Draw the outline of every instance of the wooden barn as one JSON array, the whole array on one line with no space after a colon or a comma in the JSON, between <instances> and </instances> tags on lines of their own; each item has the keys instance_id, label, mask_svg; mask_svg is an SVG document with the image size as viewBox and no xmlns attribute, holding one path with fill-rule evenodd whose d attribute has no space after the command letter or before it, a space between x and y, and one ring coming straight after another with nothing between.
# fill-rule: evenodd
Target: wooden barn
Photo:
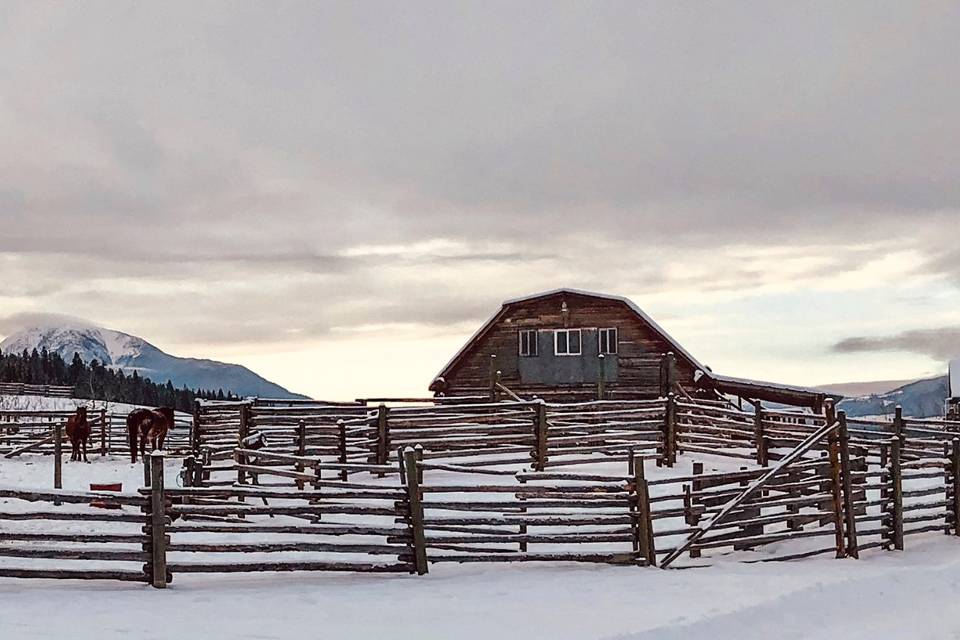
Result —
<instances>
[{"instance_id":1,"label":"wooden barn","mask_svg":"<svg viewBox=\"0 0 960 640\"><path fill-rule=\"evenodd\" d=\"M761 400L819 409L825 397L820 391L716 375L700 362L632 301L623 297L564 288L509 300L475 333L433 380L429 388L436 396L495 396L506 393L528 398L532 396L565 400L657 398L673 391L682 394L715 396L720 393L751 400Z\"/></svg>"}]
</instances>

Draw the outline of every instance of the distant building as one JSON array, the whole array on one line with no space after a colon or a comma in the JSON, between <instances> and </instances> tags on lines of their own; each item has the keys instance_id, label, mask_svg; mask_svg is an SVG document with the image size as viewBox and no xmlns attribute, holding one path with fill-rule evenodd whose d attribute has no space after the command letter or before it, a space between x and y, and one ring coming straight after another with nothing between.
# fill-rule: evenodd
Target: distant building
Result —
<instances>
[{"instance_id":1,"label":"distant building","mask_svg":"<svg viewBox=\"0 0 960 640\"><path fill-rule=\"evenodd\" d=\"M571 400L598 398L623 399L657 398L671 391L696 395L723 393L741 397L820 409L826 395L816 390L718 376L709 370L633 302L623 297L569 289L559 289L506 301L500 308L466 343L434 379L429 389L439 396L484 396L513 393L526 398L533 396Z\"/></svg>"},{"instance_id":2,"label":"distant building","mask_svg":"<svg viewBox=\"0 0 960 640\"><path fill-rule=\"evenodd\" d=\"M949 361L948 380L948 396L946 401L945 414L948 419L960 419L960 359L953 359Z\"/></svg>"}]
</instances>

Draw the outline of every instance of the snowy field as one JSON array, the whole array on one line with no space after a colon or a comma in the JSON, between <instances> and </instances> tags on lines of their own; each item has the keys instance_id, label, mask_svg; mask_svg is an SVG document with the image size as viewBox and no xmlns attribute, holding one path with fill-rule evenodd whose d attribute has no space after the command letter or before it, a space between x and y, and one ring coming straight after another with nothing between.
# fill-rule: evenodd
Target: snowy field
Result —
<instances>
[{"instance_id":1,"label":"snowy field","mask_svg":"<svg viewBox=\"0 0 960 640\"><path fill-rule=\"evenodd\" d=\"M21 395L0 395L0 411L73 411L79 406L86 407L91 414L104 410L110 413L125 414L141 406L132 404L99 400L74 398L57 398L41 396ZM187 413L177 412L178 416L185 418L189 417Z\"/></svg>"},{"instance_id":2,"label":"snowy field","mask_svg":"<svg viewBox=\"0 0 960 640\"><path fill-rule=\"evenodd\" d=\"M134 409L136 405L98 400L70 398L57 398L41 396L21 395L0 395L0 410L5 411L71 411L80 406L86 407L92 412L103 409L109 412L126 413Z\"/></svg>"},{"instance_id":3,"label":"snowy field","mask_svg":"<svg viewBox=\"0 0 960 640\"><path fill-rule=\"evenodd\" d=\"M785 563L747 564L722 560L707 568L682 570L566 564L486 565L432 565L428 576L344 574L178 575L167 591L126 583L0 579L0 626L3 638L282 638L323 636L337 638L521 638L528 639L673 638L804 638L838 636L849 638L960 638L960 540L940 533L910 538L905 552L866 552L860 561L822 558ZM96 458L92 464L67 464L64 468L65 489L85 489L88 482L123 482L126 492L140 485L141 468L119 460ZM0 461L0 485L50 487L50 458ZM168 460L168 483L175 483L179 460Z\"/></svg>"}]
</instances>

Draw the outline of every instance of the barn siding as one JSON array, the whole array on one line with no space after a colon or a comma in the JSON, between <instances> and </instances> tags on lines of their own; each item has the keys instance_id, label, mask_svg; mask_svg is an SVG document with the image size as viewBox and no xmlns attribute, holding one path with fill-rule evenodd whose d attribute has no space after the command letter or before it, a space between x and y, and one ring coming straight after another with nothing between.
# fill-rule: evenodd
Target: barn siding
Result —
<instances>
[{"instance_id":1,"label":"barn siding","mask_svg":"<svg viewBox=\"0 0 960 640\"><path fill-rule=\"evenodd\" d=\"M521 372L517 333L522 329L551 330L561 328L596 329L616 326L619 333L618 355L606 357L616 359L616 376L606 384L609 390L654 397L660 390L660 361L662 354L674 348L622 301L568 292L559 292L549 296L511 303L504 307L487 330L470 344L445 377L447 395L465 395L485 392L489 387L490 354L497 354L497 368L501 371L503 384L517 393L526 394L563 389L579 390L588 394L595 387L596 375L581 374L579 380L571 374L568 384L557 384L556 380L536 381L528 378L532 365L524 364L524 377ZM677 366L678 381L689 388L693 386L694 366L678 355ZM596 359L596 335L589 344L584 334L584 355L590 349L592 358ZM560 308L564 301L567 305L566 324ZM549 354L554 353L550 334ZM541 341L541 358L545 355Z\"/></svg>"},{"instance_id":2,"label":"barn siding","mask_svg":"<svg viewBox=\"0 0 960 640\"><path fill-rule=\"evenodd\" d=\"M554 334L552 330L538 329L539 352L537 356L526 357L518 356L519 384L546 384L551 385L596 384L600 377L599 342L597 328L581 328L581 356L554 355ZM604 364L605 381L615 382L619 376L616 356L606 356Z\"/></svg>"}]
</instances>

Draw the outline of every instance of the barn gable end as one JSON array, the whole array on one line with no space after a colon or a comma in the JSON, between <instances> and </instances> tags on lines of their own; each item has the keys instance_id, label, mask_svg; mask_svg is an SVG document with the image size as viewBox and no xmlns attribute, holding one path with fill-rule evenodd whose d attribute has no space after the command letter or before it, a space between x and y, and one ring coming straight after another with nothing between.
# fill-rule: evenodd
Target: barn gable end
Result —
<instances>
[{"instance_id":1,"label":"barn gable end","mask_svg":"<svg viewBox=\"0 0 960 640\"><path fill-rule=\"evenodd\" d=\"M449 395L474 395L488 393L490 380L491 355L496 355L495 366L501 373L502 383L512 391L525 395L537 394L549 396L554 394L594 396L601 376L611 397L655 397L660 394L663 381L662 362L664 354L672 351L676 357L676 383L693 388L696 372L705 368L628 299L570 289L562 289L505 302L499 311L476 333L439 374L431 386L432 391Z\"/></svg>"}]
</instances>

